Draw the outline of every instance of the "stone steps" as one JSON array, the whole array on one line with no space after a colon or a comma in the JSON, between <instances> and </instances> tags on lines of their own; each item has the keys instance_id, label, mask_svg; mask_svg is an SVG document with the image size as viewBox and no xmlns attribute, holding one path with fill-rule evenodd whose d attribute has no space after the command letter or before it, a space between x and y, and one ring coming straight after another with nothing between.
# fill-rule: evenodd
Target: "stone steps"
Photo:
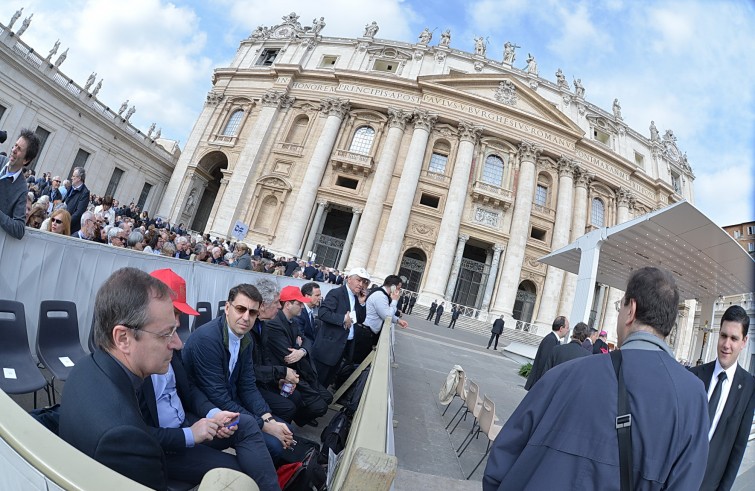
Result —
<instances>
[{"instance_id":1,"label":"stone steps","mask_svg":"<svg viewBox=\"0 0 755 491\"><path fill-rule=\"evenodd\" d=\"M499 339L499 345L507 345L513 342L518 342L529 345L538 346L543 336L510 328L506 325ZM489 338L492 326L492 322L484 322L470 317L460 316L457 320L455 327L456 328L483 335ZM426 318L430 308L416 304L411 314L422 318ZM450 314L445 312L441 319L440 325L447 326L450 322Z\"/></svg>"}]
</instances>

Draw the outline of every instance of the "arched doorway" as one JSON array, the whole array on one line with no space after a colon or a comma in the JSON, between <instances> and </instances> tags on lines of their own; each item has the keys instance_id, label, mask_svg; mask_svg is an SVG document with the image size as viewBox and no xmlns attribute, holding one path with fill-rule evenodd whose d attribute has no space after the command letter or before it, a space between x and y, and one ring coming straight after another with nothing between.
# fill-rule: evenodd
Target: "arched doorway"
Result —
<instances>
[{"instance_id":1,"label":"arched doorway","mask_svg":"<svg viewBox=\"0 0 755 491\"><path fill-rule=\"evenodd\" d=\"M518 288L515 302L513 310L513 315L514 319L529 323L531 322L536 299L536 286L533 282L526 280L521 282Z\"/></svg>"},{"instance_id":2,"label":"arched doorway","mask_svg":"<svg viewBox=\"0 0 755 491\"><path fill-rule=\"evenodd\" d=\"M470 241L465 245L452 297L452 302L476 309L480 309L483 299L484 289L488 278L489 272L488 249L474 244Z\"/></svg>"},{"instance_id":3,"label":"arched doorway","mask_svg":"<svg viewBox=\"0 0 755 491\"><path fill-rule=\"evenodd\" d=\"M222 170L228 168L228 161L226 156L221 152L214 151L208 154L202 158L197 166L196 174L200 180L206 181L206 186L197 206L191 222L191 230L200 232L204 232L215 204L220 188L220 182L223 177ZM194 212L187 209L189 213Z\"/></svg>"},{"instance_id":4,"label":"arched doorway","mask_svg":"<svg viewBox=\"0 0 755 491\"><path fill-rule=\"evenodd\" d=\"M315 236L313 247L313 251L316 255L316 262L329 267L337 268L343 251L353 213L352 211L338 205L331 204L322 223L321 229Z\"/></svg>"},{"instance_id":5,"label":"arched doorway","mask_svg":"<svg viewBox=\"0 0 755 491\"><path fill-rule=\"evenodd\" d=\"M418 292L421 284L426 264L427 258L425 254L421 249L415 248L410 248L404 253L401 262L398 275L407 278L406 284L403 284L403 288L414 292Z\"/></svg>"}]
</instances>

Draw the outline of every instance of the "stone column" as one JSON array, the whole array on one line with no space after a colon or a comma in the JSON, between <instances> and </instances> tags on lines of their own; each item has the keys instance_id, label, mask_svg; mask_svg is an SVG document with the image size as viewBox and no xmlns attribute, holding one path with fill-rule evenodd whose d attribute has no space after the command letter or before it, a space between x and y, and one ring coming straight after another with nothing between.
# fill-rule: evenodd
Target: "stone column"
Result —
<instances>
[{"instance_id":1,"label":"stone column","mask_svg":"<svg viewBox=\"0 0 755 491\"><path fill-rule=\"evenodd\" d=\"M351 253L348 255L347 270L357 267L366 267L374 242L383 211L383 206L389 190L398 153L406 124L412 117L411 113L400 109L388 108L389 128L385 143L376 164L376 168L358 231L354 240Z\"/></svg>"},{"instance_id":2,"label":"stone column","mask_svg":"<svg viewBox=\"0 0 755 491\"><path fill-rule=\"evenodd\" d=\"M584 234L587 221L587 213L588 187L594 176L578 167L578 171L576 175L576 185L574 205L574 211L572 224L571 243ZM558 310L559 315L568 315L572 310L575 291L577 284L577 276L572 273L565 273L560 304ZM585 322L589 319L569 319L570 325L575 325L579 322Z\"/></svg>"},{"instance_id":3,"label":"stone column","mask_svg":"<svg viewBox=\"0 0 755 491\"><path fill-rule=\"evenodd\" d=\"M556 164L559 174L559 182L555 221L552 238L551 251L555 251L569 243L569 232L572 220L573 196L573 182L575 162L562 156ZM561 314L557 310L564 274L564 270L548 265L545 282L542 294L536 323L540 326L550 327L556 316Z\"/></svg>"},{"instance_id":4,"label":"stone column","mask_svg":"<svg viewBox=\"0 0 755 491\"><path fill-rule=\"evenodd\" d=\"M509 237L501 273L502 277L494 303L492 311L503 313L511 319L522 267L529 230L536 176L536 160L540 153L540 149L530 142L522 142L519 147L520 166L511 227Z\"/></svg>"},{"instance_id":5,"label":"stone column","mask_svg":"<svg viewBox=\"0 0 755 491\"><path fill-rule=\"evenodd\" d=\"M387 275L396 273L399 256L408 224L410 214L412 207L428 141L430 132L437 119L437 115L431 114L426 111L415 111L414 116L414 129L399 183L396 192L378 256L374 276L379 280L384 279Z\"/></svg>"},{"instance_id":6,"label":"stone column","mask_svg":"<svg viewBox=\"0 0 755 491\"><path fill-rule=\"evenodd\" d=\"M429 270L425 287L421 295L427 299L443 296L445 291L447 301L453 292L455 284L455 276L459 272L455 261L452 275L450 279L453 245L454 238L458 235L462 213L466 199L471 167L474 155L474 149L483 129L461 121L459 127L460 144L458 149L450 184L445 203L443 215L431 260L429 264ZM457 249L457 258L460 262L461 257Z\"/></svg>"},{"instance_id":7,"label":"stone column","mask_svg":"<svg viewBox=\"0 0 755 491\"><path fill-rule=\"evenodd\" d=\"M218 214L213 222L213 233L223 237L229 236L231 229L238 218L244 215L244 211L250 204L244 199L249 186L249 179L254 176L258 162L262 157L261 149L265 146L274 128L274 120L280 107L292 103L293 99L287 96L285 92L273 90L268 90L262 97L261 102L262 108L257 117L253 128L248 134L248 139L233 168L233 174L225 190L223 205L217 210Z\"/></svg>"},{"instance_id":8,"label":"stone column","mask_svg":"<svg viewBox=\"0 0 755 491\"><path fill-rule=\"evenodd\" d=\"M326 200L318 200L317 203L317 207L314 219L311 226L310 230L302 256L306 255L308 252L313 250L314 241L319 229L323 214L328 203Z\"/></svg>"},{"instance_id":9,"label":"stone column","mask_svg":"<svg viewBox=\"0 0 755 491\"><path fill-rule=\"evenodd\" d=\"M451 269L451 274L446 287L444 298L446 300L450 300L453 294L453 293L460 268L464 249L466 243L469 239L468 235L462 234L458 236L456 251L453 257L453 265ZM430 276L428 276L428 284L430 280ZM432 293L425 293L428 295L432 295Z\"/></svg>"},{"instance_id":10,"label":"stone column","mask_svg":"<svg viewBox=\"0 0 755 491\"><path fill-rule=\"evenodd\" d=\"M319 137L308 165L297 196L292 202L300 212L291 214L291 218L286 228L287 232L280 242L280 247L287 255L300 257L302 242L311 210L315 202L317 193L338 135L342 120L351 107L347 99L331 98L324 100L321 104L321 111L327 114L327 119Z\"/></svg>"},{"instance_id":11,"label":"stone column","mask_svg":"<svg viewBox=\"0 0 755 491\"><path fill-rule=\"evenodd\" d=\"M350 253L361 215L363 210L359 208L352 208L353 213L351 222L338 265L338 270L343 271Z\"/></svg>"},{"instance_id":12,"label":"stone column","mask_svg":"<svg viewBox=\"0 0 755 491\"><path fill-rule=\"evenodd\" d=\"M609 340L617 340L616 323L618 314L614 306L615 302L619 300L623 297L624 292L610 286L608 294L608 300L604 320L601 328L607 331ZM617 191L617 224L625 222L630 219L630 207L636 198L631 191L625 188L619 188Z\"/></svg>"},{"instance_id":13,"label":"stone column","mask_svg":"<svg viewBox=\"0 0 755 491\"><path fill-rule=\"evenodd\" d=\"M501 252L504 248L499 244L495 244L493 247L493 256L489 274L485 288L481 309L483 312L488 310L490 303L497 276Z\"/></svg>"}]
</instances>

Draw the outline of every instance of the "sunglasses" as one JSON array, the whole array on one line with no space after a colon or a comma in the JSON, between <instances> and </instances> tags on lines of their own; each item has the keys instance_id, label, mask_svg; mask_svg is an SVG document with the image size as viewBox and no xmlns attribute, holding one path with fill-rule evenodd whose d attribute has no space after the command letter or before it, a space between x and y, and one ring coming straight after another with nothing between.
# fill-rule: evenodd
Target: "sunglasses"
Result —
<instances>
[{"instance_id":1,"label":"sunglasses","mask_svg":"<svg viewBox=\"0 0 755 491\"><path fill-rule=\"evenodd\" d=\"M258 315L259 311L258 309L251 309L245 306L240 305L236 305L229 302L229 303L236 311L239 315L244 315L248 311L251 316L255 316Z\"/></svg>"},{"instance_id":2,"label":"sunglasses","mask_svg":"<svg viewBox=\"0 0 755 491\"><path fill-rule=\"evenodd\" d=\"M63 224L63 221L59 219L55 218L51 219L51 222L58 224Z\"/></svg>"},{"instance_id":3,"label":"sunglasses","mask_svg":"<svg viewBox=\"0 0 755 491\"><path fill-rule=\"evenodd\" d=\"M62 182L59 180L53 180L53 182L58 183Z\"/></svg>"}]
</instances>

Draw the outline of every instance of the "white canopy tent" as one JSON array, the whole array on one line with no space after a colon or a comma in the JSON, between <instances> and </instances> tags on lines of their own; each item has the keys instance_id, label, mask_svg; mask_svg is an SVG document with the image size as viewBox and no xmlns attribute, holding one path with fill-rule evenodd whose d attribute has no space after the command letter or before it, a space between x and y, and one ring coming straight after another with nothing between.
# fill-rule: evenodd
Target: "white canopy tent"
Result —
<instances>
[{"instance_id":1,"label":"white canopy tent","mask_svg":"<svg viewBox=\"0 0 755 491\"><path fill-rule=\"evenodd\" d=\"M755 291L755 261L735 240L690 203L683 201L615 226L598 229L584 235L571 244L540 258L541 262L578 275L578 280L570 319L587 319L593 302L594 286L597 282L623 290L632 271L645 266L654 266L668 270L674 275L682 299L695 299L701 302L702 321L712 322L714 303L718 297L746 293Z\"/></svg>"}]
</instances>

